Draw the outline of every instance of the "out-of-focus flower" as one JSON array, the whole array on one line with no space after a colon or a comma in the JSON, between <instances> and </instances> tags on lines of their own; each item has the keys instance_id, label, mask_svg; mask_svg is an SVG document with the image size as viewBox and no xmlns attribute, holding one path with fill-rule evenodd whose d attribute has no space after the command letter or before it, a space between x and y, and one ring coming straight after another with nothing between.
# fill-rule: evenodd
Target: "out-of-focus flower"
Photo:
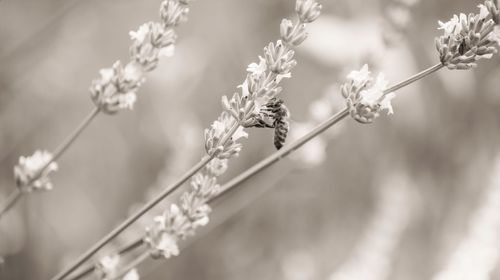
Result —
<instances>
[{"instance_id":1,"label":"out-of-focus flower","mask_svg":"<svg viewBox=\"0 0 500 280\"><path fill-rule=\"evenodd\" d=\"M106 256L99 260L99 261L96 265L94 272L100 280L101 279L105 280L109 279L112 279L117 274L119 266L120 259L120 255L112 255L110 256Z\"/></svg>"},{"instance_id":2,"label":"out-of-focus flower","mask_svg":"<svg viewBox=\"0 0 500 280\"><path fill-rule=\"evenodd\" d=\"M127 274L123 276L122 280L139 280L140 278L140 277L136 269L131 269L133 270L130 270Z\"/></svg>"},{"instance_id":3,"label":"out-of-focus flower","mask_svg":"<svg viewBox=\"0 0 500 280\"><path fill-rule=\"evenodd\" d=\"M466 70L477 66L476 61L483 59L490 59L497 51L495 46L496 42L492 37L495 26L494 16L488 7L493 5L490 0L487 0L485 5L480 5L480 10L479 14L465 14L455 15L447 22L438 22L440 26L439 29L443 30L444 34L436 39L436 47L439 53L441 63L450 69Z\"/></svg>"},{"instance_id":4,"label":"out-of-focus flower","mask_svg":"<svg viewBox=\"0 0 500 280\"><path fill-rule=\"evenodd\" d=\"M51 162L53 157L50 152L38 150L32 155L27 157L21 156L18 163L14 168L14 174L17 186L21 191L28 192L40 190L52 190L53 185L49 177L50 173L57 170L58 166L56 162Z\"/></svg>"},{"instance_id":5,"label":"out-of-focus flower","mask_svg":"<svg viewBox=\"0 0 500 280\"><path fill-rule=\"evenodd\" d=\"M90 89L92 101L103 112L109 114L114 114L123 109L132 109L137 97L136 92L145 80L144 76L146 72L154 70L157 66L160 58L172 56L174 52L177 36L172 28L176 26L187 18L187 14L189 10L188 5L189 1L185 0L181 1L177 0L164 0L161 5L160 12L162 19L162 23L154 22L148 22L140 26L137 31L130 31L129 34L132 40L132 44L130 48L130 56L131 60L124 68L119 60L110 68L105 68L100 71L100 78L93 81Z\"/></svg>"},{"instance_id":6,"label":"out-of-focus flower","mask_svg":"<svg viewBox=\"0 0 500 280\"><path fill-rule=\"evenodd\" d=\"M160 57L171 56L175 47L174 46L177 36L172 29L167 29L163 24L154 22L149 22L140 26L139 31L131 31L130 35L133 42L130 48L130 53L131 57L136 63L140 65L143 71L151 71L157 67Z\"/></svg>"},{"instance_id":7,"label":"out-of-focus flower","mask_svg":"<svg viewBox=\"0 0 500 280\"><path fill-rule=\"evenodd\" d=\"M228 161L227 159L223 159L215 158L209 163L208 163L206 167L208 171L209 172L215 176L217 177L225 173L228 167Z\"/></svg>"},{"instance_id":8,"label":"out-of-focus flower","mask_svg":"<svg viewBox=\"0 0 500 280\"><path fill-rule=\"evenodd\" d=\"M110 256L106 256L99 260L99 261L96 265L94 272L100 280L110 280L115 279L119 271L120 255L112 255ZM139 280L139 275L136 269L132 269L123 276L120 280Z\"/></svg>"},{"instance_id":9,"label":"out-of-focus flower","mask_svg":"<svg viewBox=\"0 0 500 280\"><path fill-rule=\"evenodd\" d=\"M342 94L346 100L350 114L356 121L363 123L372 123L379 115L380 111L387 110L388 114L393 114L393 109L390 101L395 97L395 93L384 93L388 83L382 73L374 80L369 70L367 65L364 65L360 71L353 71L347 76L348 81L341 86L341 90Z\"/></svg>"},{"instance_id":10,"label":"out-of-focus flower","mask_svg":"<svg viewBox=\"0 0 500 280\"><path fill-rule=\"evenodd\" d=\"M146 237L144 238L144 242L149 245L152 258L157 258L161 257L166 258L170 258L171 256L175 256L179 254L179 249L177 245L177 239L172 231L167 226L174 224L179 224L179 219L174 220L180 211L176 205L171 205L170 212L163 215L157 216L154 219L154 224L146 229Z\"/></svg>"},{"instance_id":11,"label":"out-of-focus flower","mask_svg":"<svg viewBox=\"0 0 500 280\"><path fill-rule=\"evenodd\" d=\"M116 61L112 68L105 68L100 71L101 78L94 80L90 89L92 101L102 111L108 114L114 114L120 110L127 109L133 109L133 107L137 98L136 93L137 90L144 81L142 71L136 63L132 62L123 67L120 61Z\"/></svg>"},{"instance_id":12,"label":"out-of-focus flower","mask_svg":"<svg viewBox=\"0 0 500 280\"><path fill-rule=\"evenodd\" d=\"M296 3L296 7L295 9L302 23L309 23L315 21L319 16L321 12L322 6L315 0L297 0Z\"/></svg>"},{"instance_id":13,"label":"out-of-focus flower","mask_svg":"<svg viewBox=\"0 0 500 280\"><path fill-rule=\"evenodd\" d=\"M189 9L188 5L190 1L182 0L184 1L170 0L166 0L161 3L160 15L166 27L173 27L187 20L187 16Z\"/></svg>"}]
</instances>

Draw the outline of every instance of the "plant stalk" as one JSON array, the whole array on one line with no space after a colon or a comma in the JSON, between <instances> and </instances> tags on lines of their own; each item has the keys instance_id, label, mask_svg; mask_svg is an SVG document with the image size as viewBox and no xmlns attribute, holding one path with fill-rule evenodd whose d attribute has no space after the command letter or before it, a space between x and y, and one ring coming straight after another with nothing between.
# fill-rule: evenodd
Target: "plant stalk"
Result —
<instances>
[{"instance_id":1,"label":"plant stalk","mask_svg":"<svg viewBox=\"0 0 500 280\"><path fill-rule=\"evenodd\" d=\"M296 150L332 126L346 118L349 114L348 108L345 108L324 122L319 125L307 134L294 142L285 146L280 150L276 152L239 175L221 187L222 190L220 194L209 201L211 203L223 198L238 186L253 176L259 173L266 168L272 165ZM213 157L206 157L194 167L180 180L154 200L144 207L137 213L122 224L90 249L77 261L68 268L53 278L53 280L60 280L71 273L111 240L124 230L142 215L185 182L189 178L206 165ZM438 64L426 69L411 77L392 86L384 91L385 94L398 90L415 82L439 70L445 66ZM231 129L232 134L238 128L238 124ZM231 137L226 137L225 140L227 140Z\"/></svg>"},{"instance_id":2,"label":"plant stalk","mask_svg":"<svg viewBox=\"0 0 500 280\"><path fill-rule=\"evenodd\" d=\"M144 244L143 239L139 238L134 241L124 246L118 250L118 255L123 255L129 252L134 250ZM95 269L95 265L93 265L87 267L83 269L77 274L70 278L68 279L71 280L77 280L82 278L93 272Z\"/></svg>"},{"instance_id":3,"label":"plant stalk","mask_svg":"<svg viewBox=\"0 0 500 280\"><path fill-rule=\"evenodd\" d=\"M92 121L96 117L100 111L96 106L84 119L72 133L54 150L52 157L48 162L44 164L40 170L28 181L27 186L30 186L34 182L39 179L47 167L58 159L75 141L78 137ZM0 207L0 219L4 213L14 206L24 193L17 189L12 192L4 205Z\"/></svg>"},{"instance_id":4,"label":"plant stalk","mask_svg":"<svg viewBox=\"0 0 500 280\"><path fill-rule=\"evenodd\" d=\"M21 199L23 193L18 189L16 188L8 197L7 199L1 207L0 210L0 218L10 209L14 206L19 199Z\"/></svg>"}]
</instances>

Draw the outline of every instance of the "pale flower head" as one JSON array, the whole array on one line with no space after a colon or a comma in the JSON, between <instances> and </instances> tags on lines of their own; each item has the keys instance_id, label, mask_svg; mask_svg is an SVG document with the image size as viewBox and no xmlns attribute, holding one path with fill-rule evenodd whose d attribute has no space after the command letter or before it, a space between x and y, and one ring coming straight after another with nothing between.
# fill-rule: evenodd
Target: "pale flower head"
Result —
<instances>
[{"instance_id":1,"label":"pale flower head","mask_svg":"<svg viewBox=\"0 0 500 280\"><path fill-rule=\"evenodd\" d=\"M131 39L136 41L138 43L142 44L148 35L150 31L149 24L145 23L146 24L142 24L137 31L130 31L129 34Z\"/></svg>"},{"instance_id":2,"label":"pale flower head","mask_svg":"<svg viewBox=\"0 0 500 280\"><path fill-rule=\"evenodd\" d=\"M462 27L461 23L460 23L462 19L466 19L466 15L462 13L460 16L454 15L450 20L446 22L438 21L439 26L438 30L444 30L446 36L454 35L458 34L462 31Z\"/></svg>"},{"instance_id":3,"label":"pale flower head","mask_svg":"<svg viewBox=\"0 0 500 280\"><path fill-rule=\"evenodd\" d=\"M148 245L151 251L151 256L154 258L160 258L158 257L168 258L174 255L178 255L179 251L177 244L177 238L170 232L174 229L170 228L171 224L168 217L166 212L165 214L156 216L154 219L154 224L150 227L146 228L146 236L143 241Z\"/></svg>"},{"instance_id":4,"label":"pale flower head","mask_svg":"<svg viewBox=\"0 0 500 280\"><path fill-rule=\"evenodd\" d=\"M100 259L96 265L95 268L95 273L99 279L101 279L106 280L114 278L118 272L120 259L120 256L116 254L117 255L112 255L106 256Z\"/></svg>"},{"instance_id":5,"label":"pale flower head","mask_svg":"<svg viewBox=\"0 0 500 280\"><path fill-rule=\"evenodd\" d=\"M355 70L350 72L347 77L348 79L353 81L356 84L364 84L371 79L371 73L367 64L364 64L361 70L357 71Z\"/></svg>"},{"instance_id":6,"label":"pale flower head","mask_svg":"<svg viewBox=\"0 0 500 280\"><path fill-rule=\"evenodd\" d=\"M127 109L132 110L137 99L137 96L135 92L129 92L127 93L118 95L117 97L118 99L118 105L120 109Z\"/></svg>"},{"instance_id":7,"label":"pale flower head","mask_svg":"<svg viewBox=\"0 0 500 280\"><path fill-rule=\"evenodd\" d=\"M172 57L175 53L175 44L174 46L173 44L166 47L160 49L159 53L159 57Z\"/></svg>"},{"instance_id":8,"label":"pale flower head","mask_svg":"<svg viewBox=\"0 0 500 280\"><path fill-rule=\"evenodd\" d=\"M99 73L101 77L101 80L100 80L102 84L110 83L111 82L113 77L114 77L115 71L112 69L114 68L104 68L100 70Z\"/></svg>"},{"instance_id":9,"label":"pale flower head","mask_svg":"<svg viewBox=\"0 0 500 280\"><path fill-rule=\"evenodd\" d=\"M139 280L140 278L139 273L138 275L137 269L133 268L135 269L130 270L122 279L123 280Z\"/></svg>"},{"instance_id":10,"label":"pale flower head","mask_svg":"<svg viewBox=\"0 0 500 280\"><path fill-rule=\"evenodd\" d=\"M133 109L133 106L137 98L135 93L144 81L144 72L138 63L134 62L129 62L124 68L119 60L113 64L115 65L111 68L100 69L100 78L93 81L90 91L92 100L97 107L103 112L109 114L114 114L123 109Z\"/></svg>"},{"instance_id":11,"label":"pale flower head","mask_svg":"<svg viewBox=\"0 0 500 280\"><path fill-rule=\"evenodd\" d=\"M390 101L395 96L384 95L384 91L387 87L388 83L383 72L377 76L376 82L367 89L360 92L360 96L361 98L360 102L365 105L371 106L380 105L382 109L387 109L389 114L393 114L393 110Z\"/></svg>"},{"instance_id":12,"label":"pale flower head","mask_svg":"<svg viewBox=\"0 0 500 280\"><path fill-rule=\"evenodd\" d=\"M490 59L497 51L494 40L490 40L495 26L495 17L487 5L493 5L490 1L486 1L484 5L479 5L479 14L472 13L467 15L465 14L455 15L449 21L444 23L439 21L439 29L443 30L443 34L435 39L436 44L436 48L439 53L439 57L442 64L451 70L467 70L477 66L477 61L481 59Z\"/></svg>"},{"instance_id":13,"label":"pale flower head","mask_svg":"<svg viewBox=\"0 0 500 280\"><path fill-rule=\"evenodd\" d=\"M379 74L375 80L374 79L369 71L367 66L365 64L360 71L353 71L348 76L348 81L341 86L341 91L343 96L346 100L351 116L360 123L372 123L374 119L378 117L381 110L387 110L388 114L392 114L393 112L391 101L395 95L390 93L386 95L384 92L388 84L383 74Z\"/></svg>"},{"instance_id":14,"label":"pale flower head","mask_svg":"<svg viewBox=\"0 0 500 280\"><path fill-rule=\"evenodd\" d=\"M21 156L18 163L14 168L14 173L17 185L22 191L45 190L51 190L53 186L48 175L53 171L57 171L58 167L57 163L51 162L53 155L47 151L38 150L32 155L27 157Z\"/></svg>"},{"instance_id":15,"label":"pale flower head","mask_svg":"<svg viewBox=\"0 0 500 280\"><path fill-rule=\"evenodd\" d=\"M248 72L253 74L260 75L267 71L267 65L265 59L260 56L259 57L259 63L255 63L255 62L248 65L247 70Z\"/></svg>"},{"instance_id":16,"label":"pale flower head","mask_svg":"<svg viewBox=\"0 0 500 280\"><path fill-rule=\"evenodd\" d=\"M217 177L223 175L221 174L225 173L228 167L228 161L229 160L225 159L214 158L208 163L206 167L208 171L212 174Z\"/></svg>"},{"instance_id":17,"label":"pale flower head","mask_svg":"<svg viewBox=\"0 0 500 280\"><path fill-rule=\"evenodd\" d=\"M169 258L172 256L177 256L179 253L179 249L178 247L176 238L169 233L165 232L163 233L162 233L159 241L156 248L158 250L161 252L164 258Z\"/></svg>"},{"instance_id":18,"label":"pale flower head","mask_svg":"<svg viewBox=\"0 0 500 280\"><path fill-rule=\"evenodd\" d=\"M479 7L480 11L479 15L480 19L486 19L489 15L490 17L490 13L488 9L484 4L480 4L479 6L478 4L478 9Z\"/></svg>"},{"instance_id":19,"label":"pale flower head","mask_svg":"<svg viewBox=\"0 0 500 280\"><path fill-rule=\"evenodd\" d=\"M233 141L236 141L241 138L248 138L248 133L245 132L243 127L241 126L240 125L233 135L232 138Z\"/></svg>"},{"instance_id":20,"label":"pale flower head","mask_svg":"<svg viewBox=\"0 0 500 280\"><path fill-rule=\"evenodd\" d=\"M495 41L499 46L500 44L500 26L496 24L493 30L490 35L490 40Z\"/></svg>"}]
</instances>

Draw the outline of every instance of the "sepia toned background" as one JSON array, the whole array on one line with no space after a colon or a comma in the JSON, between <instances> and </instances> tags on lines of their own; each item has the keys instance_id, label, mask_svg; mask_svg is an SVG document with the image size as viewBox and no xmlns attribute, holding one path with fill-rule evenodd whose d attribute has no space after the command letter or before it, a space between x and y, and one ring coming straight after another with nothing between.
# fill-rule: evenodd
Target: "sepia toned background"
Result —
<instances>
[{"instance_id":1,"label":"sepia toned background","mask_svg":"<svg viewBox=\"0 0 500 280\"><path fill-rule=\"evenodd\" d=\"M409 279L500 279L500 58L494 57L472 71L456 72L444 70L398 92L393 104L396 114L382 117L372 125L361 125L349 119L250 181L215 206L210 225L185 244L180 256L164 261L149 262L139 268L142 279L279 279L290 280L313 279ZM49 279L119 223L136 208L191 167L203 154L203 132L221 112L220 96L232 94L245 77L246 65L257 60L264 46L278 38L281 18L293 16L294 0L200 0L193 3L187 22L178 28L179 39L174 56L162 61L159 68L148 75L134 110L111 116L100 115L59 161L59 171L53 174L54 191L28 195L0 220L0 279ZM93 107L87 90L100 69L128 56L129 32L148 20L158 20L159 0L0 0L0 202L15 188L12 169L21 155L29 155L37 149L53 149ZM392 84L438 62L434 44L438 20L448 20L455 12L475 12L479 1L463 0L323 0L324 15L309 27L310 38L297 51L298 64L291 79L284 82L283 98L292 114L291 139L306 132L344 106L338 87L348 73L368 63L375 73L382 70ZM240 157L232 161L222 183L273 152L272 131L252 129ZM147 217L117 240L116 246L142 234L151 217Z\"/></svg>"}]
</instances>

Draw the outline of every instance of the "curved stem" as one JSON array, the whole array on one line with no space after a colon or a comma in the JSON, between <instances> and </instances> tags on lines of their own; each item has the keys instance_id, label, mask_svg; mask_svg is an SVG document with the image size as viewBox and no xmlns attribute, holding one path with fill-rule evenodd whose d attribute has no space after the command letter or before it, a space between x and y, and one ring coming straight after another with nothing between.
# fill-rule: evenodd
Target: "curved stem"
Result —
<instances>
[{"instance_id":1,"label":"curved stem","mask_svg":"<svg viewBox=\"0 0 500 280\"><path fill-rule=\"evenodd\" d=\"M23 193L18 189L16 188L8 197L7 199L1 207L0 205L0 218L10 209L14 206L17 201L21 198Z\"/></svg>"}]
</instances>

